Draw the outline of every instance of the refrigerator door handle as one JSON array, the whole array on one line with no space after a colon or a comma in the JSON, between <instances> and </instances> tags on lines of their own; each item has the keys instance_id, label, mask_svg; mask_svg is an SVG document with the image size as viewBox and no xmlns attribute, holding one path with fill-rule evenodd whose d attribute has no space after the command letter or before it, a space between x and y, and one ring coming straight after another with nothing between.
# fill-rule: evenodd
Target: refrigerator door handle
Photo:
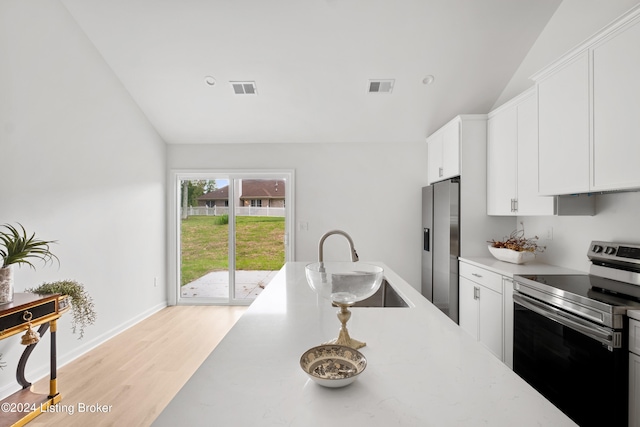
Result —
<instances>
[{"instance_id":1,"label":"refrigerator door handle","mask_svg":"<svg viewBox=\"0 0 640 427\"><path fill-rule=\"evenodd\" d=\"M430 252L430 229L428 228L424 228L423 239L423 243L424 251Z\"/></svg>"}]
</instances>

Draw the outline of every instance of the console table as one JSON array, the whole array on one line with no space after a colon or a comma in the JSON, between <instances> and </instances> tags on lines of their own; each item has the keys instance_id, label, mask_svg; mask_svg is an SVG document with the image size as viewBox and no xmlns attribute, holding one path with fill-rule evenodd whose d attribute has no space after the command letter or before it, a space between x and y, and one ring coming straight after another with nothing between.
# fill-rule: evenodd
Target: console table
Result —
<instances>
[{"instance_id":1,"label":"console table","mask_svg":"<svg viewBox=\"0 0 640 427\"><path fill-rule=\"evenodd\" d=\"M27 345L17 365L16 376L17 382L22 386L21 390L0 401L2 408L0 419L0 426L20 426L24 425L37 416L44 410L60 401L61 397L57 389L57 366L56 341L57 319L70 308L68 297L57 294L40 295L31 293L15 293L13 302L0 304L0 340L25 332L28 328L29 318L32 327L39 327L38 331L41 337L50 328L50 381L49 394L41 394L35 393L30 390L31 383L25 379L24 372L28 358L37 344Z\"/></svg>"}]
</instances>

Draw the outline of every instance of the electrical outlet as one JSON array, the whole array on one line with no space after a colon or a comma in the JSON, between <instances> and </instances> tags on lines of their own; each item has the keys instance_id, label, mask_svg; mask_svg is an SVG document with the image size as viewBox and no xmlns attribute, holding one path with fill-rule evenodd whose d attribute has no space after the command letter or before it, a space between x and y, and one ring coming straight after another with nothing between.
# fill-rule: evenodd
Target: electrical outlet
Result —
<instances>
[{"instance_id":1,"label":"electrical outlet","mask_svg":"<svg viewBox=\"0 0 640 427\"><path fill-rule=\"evenodd\" d=\"M553 240L553 227L548 227L546 233L546 239L549 240Z\"/></svg>"}]
</instances>

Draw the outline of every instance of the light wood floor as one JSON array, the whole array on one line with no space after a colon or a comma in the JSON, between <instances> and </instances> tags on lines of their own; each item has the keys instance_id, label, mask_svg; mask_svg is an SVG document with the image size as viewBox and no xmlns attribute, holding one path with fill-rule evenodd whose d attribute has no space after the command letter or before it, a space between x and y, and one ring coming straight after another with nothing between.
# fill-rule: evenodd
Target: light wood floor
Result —
<instances>
[{"instance_id":1,"label":"light wood floor","mask_svg":"<svg viewBox=\"0 0 640 427\"><path fill-rule=\"evenodd\" d=\"M63 367L58 369L58 389L62 396L59 408L71 407L74 412L44 413L33 420L27 427L48 426L147 426L151 424L244 312L248 307L206 306L175 306L166 308ZM96 404L111 406L108 413L78 413L82 403L87 406ZM48 377L34 384L34 392L48 393Z\"/></svg>"}]
</instances>

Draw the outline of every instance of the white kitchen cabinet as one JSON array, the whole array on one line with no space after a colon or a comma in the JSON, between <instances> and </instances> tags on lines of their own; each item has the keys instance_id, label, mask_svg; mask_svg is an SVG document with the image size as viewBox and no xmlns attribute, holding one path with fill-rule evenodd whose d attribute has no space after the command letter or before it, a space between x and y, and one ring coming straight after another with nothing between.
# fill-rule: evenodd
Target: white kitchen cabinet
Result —
<instances>
[{"instance_id":1,"label":"white kitchen cabinet","mask_svg":"<svg viewBox=\"0 0 640 427\"><path fill-rule=\"evenodd\" d=\"M428 163L427 170L429 184L461 175L460 174L460 148L461 144L460 137L460 126L461 118L457 117L451 121L427 138Z\"/></svg>"},{"instance_id":2,"label":"white kitchen cabinet","mask_svg":"<svg viewBox=\"0 0 640 427\"><path fill-rule=\"evenodd\" d=\"M628 425L632 427L640 427L640 322L636 320L630 319L629 322L629 405L629 421Z\"/></svg>"},{"instance_id":3,"label":"white kitchen cabinet","mask_svg":"<svg viewBox=\"0 0 640 427\"><path fill-rule=\"evenodd\" d=\"M514 280L506 276L502 276L503 290L503 356L503 362L513 370L513 363L514 321L514 309L513 296Z\"/></svg>"},{"instance_id":4,"label":"white kitchen cabinet","mask_svg":"<svg viewBox=\"0 0 640 427\"><path fill-rule=\"evenodd\" d=\"M628 425L634 427L640 427L640 356L630 352L629 363L629 421Z\"/></svg>"},{"instance_id":5,"label":"white kitchen cabinet","mask_svg":"<svg viewBox=\"0 0 640 427\"><path fill-rule=\"evenodd\" d=\"M640 153L640 92L640 22L625 27L592 48L593 75L593 163L591 190L597 191L601 190L622 189L640 187L640 169L638 165Z\"/></svg>"},{"instance_id":6,"label":"white kitchen cabinet","mask_svg":"<svg viewBox=\"0 0 640 427\"><path fill-rule=\"evenodd\" d=\"M543 80L537 83L539 108L539 193L545 195L580 193L589 191L589 56L587 51L565 64Z\"/></svg>"},{"instance_id":7,"label":"white kitchen cabinet","mask_svg":"<svg viewBox=\"0 0 640 427\"><path fill-rule=\"evenodd\" d=\"M538 195L538 117L536 91L532 88L489 114L488 125L487 173L487 214L492 215L553 215L555 211L555 197Z\"/></svg>"},{"instance_id":8,"label":"white kitchen cabinet","mask_svg":"<svg viewBox=\"0 0 640 427\"><path fill-rule=\"evenodd\" d=\"M630 94L640 93L640 82L637 76L640 71L640 7L634 9L534 76L538 93L539 113L539 195L555 195L631 189L640 188L640 171L637 167L637 160L640 156L640 106L636 97Z\"/></svg>"},{"instance_id":9,"label":"white kitchen cabinet","mask_svg":"<svg viewBox=\"0 0 640 427\"><path fill-rule=\"evenodd\" d=\"M491 112L488 117L487 162L487 214L492 215L516 215L514 209L514 202L517 198L517 116L517 106L503 109L498 113Z\"/></svg>"},{"instance_id":10,"label":"white kitchen cabinet","mask_svg":"<svg viewBox=\"0 0 640 427\"><path fill-rule=\"evenodd\" d=\"M504 360L503 353L503 315L502 276L493 272L461 262L460 266L459 289L459 321L460 327L487 347L499 360Z\"/></svg>"},{"instance_id":11,"label":"white kitchen cabinet","mask_svg":"<svg viewBox=\"0 0 640 427\"><path fill-rule=\"evenodd\" d=\"M464 257L482 256L487 253L487 241L496 236L508 235L515 228L515 220L511 217L490 216L486 214L487 199L486 195L487 189L486 179L487 175L487 114L470 114L457 116L427 138L428 151L427 168L427 176L430 184L442 180L450 176L460 176L460 208L459 225L460 229L459 256ZM437 164L445 164L442 178L438 173L440 166ZM445 158L449 160L441 163L437 160Z\"/></svg>"},{"instance_id":12,"label":"white kitchen cabinet","mask_svg":"<svg viewBox=\"0 0 640 427\"><path fill-rule=\"evenodd\" d=\"M476 283L460 275L459 280L459 326L474 338L477 340L479 335L479 305L476 298Z\"/></svg>"}]
</instances>

